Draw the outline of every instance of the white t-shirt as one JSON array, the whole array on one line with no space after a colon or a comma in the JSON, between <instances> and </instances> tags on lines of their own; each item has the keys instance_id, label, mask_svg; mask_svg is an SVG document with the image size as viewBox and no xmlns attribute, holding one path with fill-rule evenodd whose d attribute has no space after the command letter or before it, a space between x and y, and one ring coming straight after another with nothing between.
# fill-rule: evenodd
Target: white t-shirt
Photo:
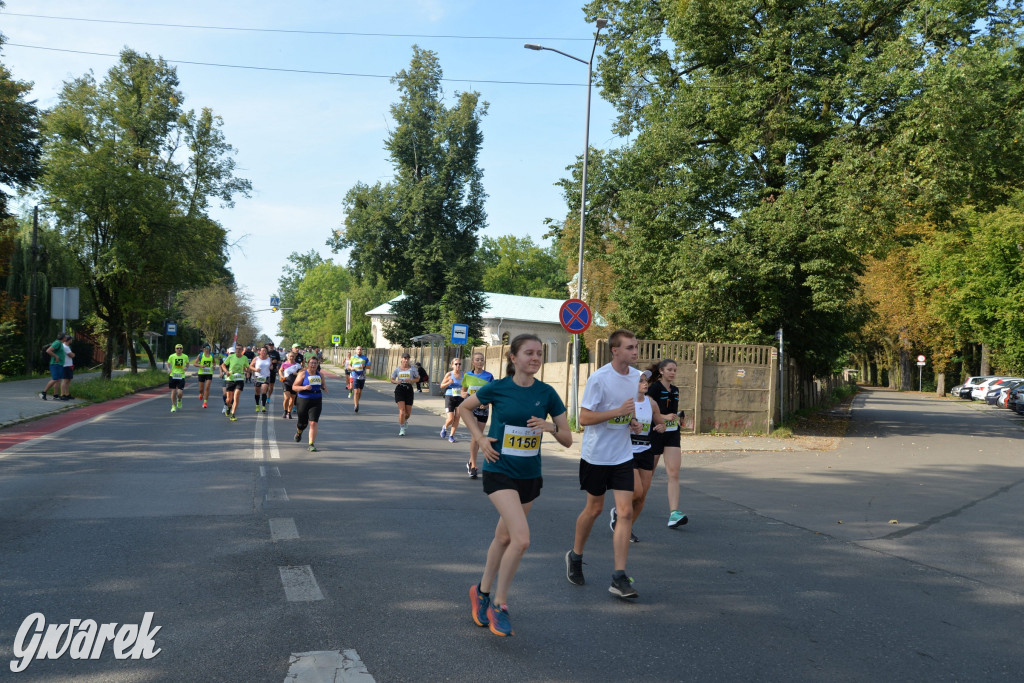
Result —
<instances>
[{"instance_id":1,"label":"white t-shirt","mask_svg":"<svg viewBox=\"0 0 1024 683\"><path fill-rule=\"evenodd\" d=\"M63 348L65 355L64 367L73 367L74 363L73 357L71 356L72 350L69 345L63 343Z\"/></svg>"},{"instance_id":2,"label":"white t-shirt","mask_svg":"<svg viewBox=\"0 0 1024 683\"><path fill-rule=\"evenodd\" d=\"M616 465L632 460L633 454L629 428L630 416L626 416L585 427L581 449L581 459L595 465ZM601 412L621 407L625 401L635 399L641 372L630 365L626 374L619 374L610 363L601 367L590 376L585 385L581 407L594 412Z\"/></svg>"}]
</instances>

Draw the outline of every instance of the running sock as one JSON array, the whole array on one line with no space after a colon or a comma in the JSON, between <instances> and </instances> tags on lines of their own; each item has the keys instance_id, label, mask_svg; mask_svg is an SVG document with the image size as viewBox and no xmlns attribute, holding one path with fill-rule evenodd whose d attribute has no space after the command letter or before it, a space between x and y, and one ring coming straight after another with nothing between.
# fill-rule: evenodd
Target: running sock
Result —
<instances>
[{"instance_id":1,"label":"running sock","mask_svg":"<svg viewBox=\"0 0 1024 683\"><path fill-rule=\"evenodd\" d=\"M491 593L482 591L480 587L480 586L479 582L477 588L478 589L478 593L480 596L489 597Z\"/></svg>"},{"instance_id":2,"label":"running sock","mask_svg":"<svg viewBox=\"0 0 1024 683\"><path fill-rule=\"evenodd\" d=\"M574 560L577 560L582 559L582 555L577 555L574 551L570 550L570 558Z\"/></svg>"},{"instance_id":3,"label":"running sock","mask_svg":"<svg viewBox=\"0 0 1024 683\"><path fill-rule=\"evenodd\" d=\"M612 576L613 580L616 579L625 578L626 574L624 570L614 570Z\"/></svg>"}]
</instances>

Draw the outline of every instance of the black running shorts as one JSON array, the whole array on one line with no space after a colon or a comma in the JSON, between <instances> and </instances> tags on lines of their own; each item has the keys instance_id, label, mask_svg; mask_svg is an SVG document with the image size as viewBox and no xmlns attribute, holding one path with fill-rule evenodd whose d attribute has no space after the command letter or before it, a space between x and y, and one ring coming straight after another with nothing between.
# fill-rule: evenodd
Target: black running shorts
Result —
<instances>
[{"instance_id":1,"label":"black running shorts","mask_svg":"<svg viewBox=\"0 0 1024 683\"><path fill-rule=\"evenodd\" d=\"M169 388L173 390L174 389L185 389L185 378L169 378Z\"/></svg>"},{"instance_id":2,"label":"black running shorts","mask_svg":"<svg viewBox=\"0 0 1024 683\"><path fill-rule=\"evenodd\" d=\"M648 471L653 471L655 466L655 460L656 456L652 448L640 453L634 453L633 467L636 469L640 469Z\"/></svg>"},{"instance_id":3,"label":"black running shorts","mask_svg":"<svg viewBox=\"0 0 1024 683\"><path fill-rule=\"evenodd\" d=\"M678 429L672 431L664 432L661 439L663 448L666 447L674 447L679 448L681 444L680 437L680 430Z\"/></svg>"},{"instance_id":4,"label":"black running shorts","mask_svg":"<svg viewBox=\"0 0 1024 683\"><path fill-rule=\"evenodd\" d=\"M446 395L445 400L446 412L455 412L459 407L463 401L463 398L460 396L450 395Z\"/></svg>"},{"instance_id":5,"label":"black running shorts","mask_svg":"<svg viewBox=\"0 0 1024 683\"><path fill-rule=\"evenodd\" d=\"M595 496L602 496L609 490L634 491L634 476L633 472L634 466L632 459L616 465L594 465L581 458L579 467L580 488Z\"/></svg>"},{"instance_id":6,"label":"black running shorts","mask_svg":"<svg viewBox=\"0 0 1024 683\"><path fill-rule=\"evenodd\" d=\"M518 492L521 504L529 503L539 497L543 482L542 477L527 479L514 479L502 473L484 470L482 479L484 492L488 495L500 490L514 490Z\"/></svg>"},{"instance_id":7,"label":"black running shorts","mask_svg":"<svg viewBox=\"0 0 1024 683\"><path fill-rule=\"evenodd\" d=\"M414 403L414 391L411 384L400 384L395 386L394 399L396 403L403 402L410 406Z\"/></svg>"}]
</instances>

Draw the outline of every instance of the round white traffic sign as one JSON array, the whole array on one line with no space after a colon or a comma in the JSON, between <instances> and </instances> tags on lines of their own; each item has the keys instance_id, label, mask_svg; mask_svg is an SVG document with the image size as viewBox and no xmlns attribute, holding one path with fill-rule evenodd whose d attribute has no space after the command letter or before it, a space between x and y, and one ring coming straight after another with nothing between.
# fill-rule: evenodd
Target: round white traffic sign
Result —
<instances>
[{"instance_id":1,"label":"round white traffic sign","mask_svg":"<svg viewBox=\"0 0 1024 683\"><path fill-rule=\"evenodd\" d=\"M927 358L923 355L918 355L917 357L917 361L920 362L924 362L926 359Z\"/></svg>"}]
</instances>

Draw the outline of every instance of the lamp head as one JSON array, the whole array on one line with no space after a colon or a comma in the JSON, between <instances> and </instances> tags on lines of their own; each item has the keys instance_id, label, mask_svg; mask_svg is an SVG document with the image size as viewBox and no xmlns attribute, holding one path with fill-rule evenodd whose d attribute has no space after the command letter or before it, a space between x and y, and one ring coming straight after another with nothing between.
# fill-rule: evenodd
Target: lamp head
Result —
<instances>
[{"instance_id":1,"label":"lamp head","mask_svg":"<svg viewBox=\"0 0 1024 683\"><path fill-rule=\"evenodd\" d=\"M538 50L536 51L542 50L542 46L538 44L526 43L528 44L524 44L524 48L534 50Z\"/></svg>"},{"instance_id":2,"label":"lamp head","mask_svg":"<svg viewBox=\"0 0 1024 683\"><path fill-rule=\"evenodd\" d=\"M609 21L607 18L596 18L596 26L599 30L604 28L608 25Z\"/></svg>"}]
</instances>

